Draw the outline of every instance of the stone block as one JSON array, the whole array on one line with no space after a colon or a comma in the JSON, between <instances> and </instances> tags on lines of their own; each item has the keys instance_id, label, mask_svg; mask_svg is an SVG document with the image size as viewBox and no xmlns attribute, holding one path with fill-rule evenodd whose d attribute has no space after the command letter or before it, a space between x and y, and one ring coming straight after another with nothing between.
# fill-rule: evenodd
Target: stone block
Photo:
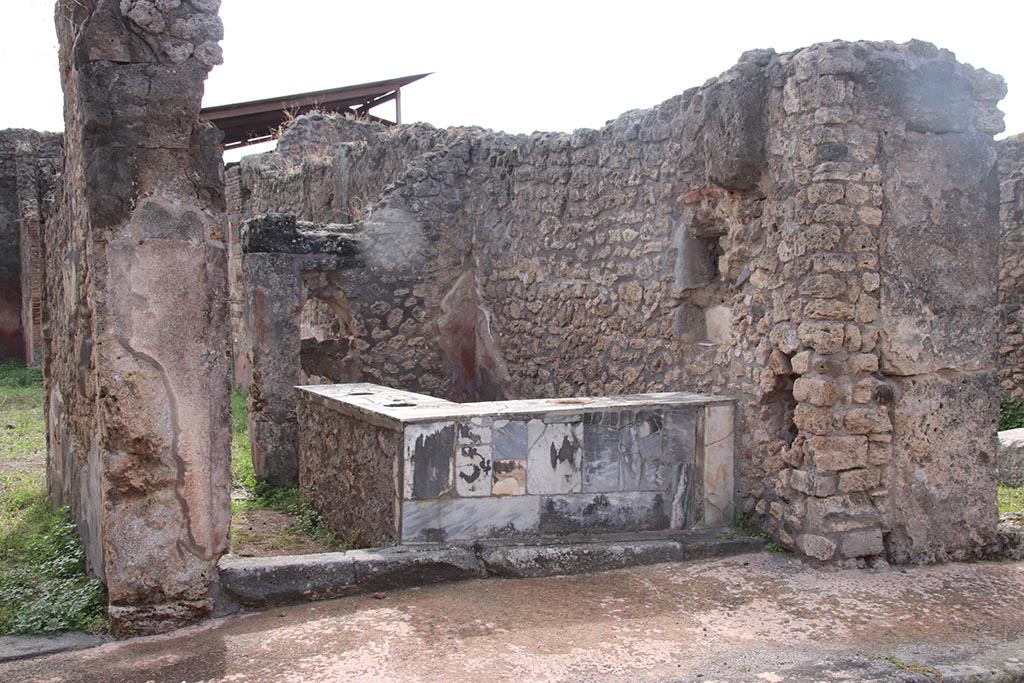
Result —
<instances>
[{"instance_id":1,"label":"stone block","mask_svg":"<svg viewBox=\"0 0 1024 683\"><path fill-rule=\"evenodd\" d=\"M670 464L664 457L663 447L662 418L660 412L648 411L639 411L635 413L624 413L620 446L620 484L623 491L662 489L667 482Z\"/></svg>"},{"instance_id":2,"label":"stone block","mask_svg":"<svg viewBox=\"0 0 1024 683\"><path fill-rule=\"evenodd\" d=\"M840 399L840 392L838 384L834 380L812 377L800 377L794 383L793 395L798 402L807 402L817 406L825 407L834 405Z\"/></svg>"},{"instance_id":3,"label":"stone block","mask_svg":"<svg viewBox=\"0 0 1024 683\"><path fill-rule=\"evenodd\" d=\"M819 408L807 403L802 403L797 405L793 415L793 422L796 427L801 430L812 434L823 435L828 435L832 433L833 429L832 411L826 408Z\"/></svg>"},{"instance_id":4,"label":"stone block","mask_svg":"<svg viewBox=\"0 0 1024 683\"><path fill-rule=\"evenodd\" d=\"M704 130L704 145L708 179L726 189L739 191L754 188L764 170L767 138L766 94L767 86L764 70L749 63L741 63L728 72L706 91L708 115Z\"/></svg>"},{"instance_id":5,"label":"stone block","mask_svg":"<svg viewBox=\"0 0 1024 683\"><path fill-rule=\"evenodd\" d=\"M416 500L402 502L402 542L441 542L482 538L529 535L537 532L540 516L540 498L536 496L492 496L481 498L458 498L422 501Z\"/></svg>"},{"instance_id":6,"label":"stone block","mask_svg":"<svg viewBox=\"0 0 1024 683\"><path fill-rule=\"evenodd\" d=\"M864 469L857 469L844 471L839 474L839 479L838 490L842 493L846 493L866 491L870 490L879 486L880 480L880 470L873 468L868 468Z\"/></svg>"},{"instance_id":7,"label":"stone block","mask_svg":"<svg viewBox=\"0 0 1024 683\"><path fill-rule=\"evenodd\" d=\"M526 422L521 421L495 420L492 426L493 431L492 454L495 459L516 460L526 460L528 455L527 430Z\"/></svg>"},{"instance_id":8,"label":"stone block","mask_svg":"<svg viewBox=\"0 0 1024 683\"><path fill-rule=\"evenodd\" d=\"M849 410L844 418L844 423L849 433L856 435L864 435L872 433L885 433L891 431L892 425L887 409L880 406L868 408L857 408Z\"/></svg>"},{"instance_id":9,"label":"stone block","mask_svg":"<svg viewBox=\"0 0 1024 683\"><path fill-rule=\"evenodd\" d=\"M806 514L804 520L804 529L828 534L848 532L878 525L881 518L881 513L862 496L840 494L825 498L811 498L807 500Z\"/></svg>"},{"instance_id":10,"label":"stone block","mask_svg":"<svg viewBox=\"0 0 1024 683\"><path fill-rule=\"evenodd\" d=\"M883 230L881 295L886 304L881 311L881 368L889 375L916 375L943 369L978 370L994 365L999 324L997 292L998 286L998 259L992 257L991 246L999 242L998 195L997 177L992 173L993 158L988 137L950 132L940 136L909 132L904 136L886 137L885 152L896 165L884 183L889 210L888 223L900 229ZM937 175L937 167L948 171Z\"/></svg>"},{"instance_id":11,"label":"stone block","mask_svg":"<svg viewBox=\"0 0 1024 683\"><path fill-rule=\"evenodd\" d=\"M709 342L720 344L729 344L732 340L732 312L730 307L722 305L709 307L705 312L705 321L706 337Z\"/></svg>"},{"instance_id":12,"label":"stone block","mask_svg":"<svg viewBox=\"0 0 1024 683\"><path fill-rule=\"evenodd\" d=\"M868 442L865 436L814 436L807 440L806 449L812 456L816 469L823 471L837 471L865 467L867 463Z\"/></svg>"},{"instance_id":13,"label":"stone block","mask_svg":"<svg viewBox=\"0 0 1024 683\"><path fill-rule=\"evenodd\" d=\"M998 510L993 492L997 485L996 448L996 422L998 411L997 377L995 370L960 372L945 370L940 374L891 379L896 388L893 414L892 455L887 482L890 492L890 515L892 530L886 538L891 562L928 561L973 556L994 538Z\"/></svg>"},{"instance_id":14,"label":"stone block","mask_svg":"<svg viewBox=\"0 0 1024 683\"><path fill-rule=\"evenodd\" d=\"M793 356L791 360L791 366L794 373L798 375L804 375L809 371L810 363L811 351L801 351Z\"/></svg>"},{"instance_id":15,"label":"stone block","mask_svg":"<svg viewBox=\"0 0 1024 683\"><path fill-rule=\"evenodd\" d=\"M491 418L477 418L469 423L457 423L457 438L455 446L455 491L461 496L486 496L491 494L493 476L492 471Z\"/></svg>"},{"instance_id":16,"label":"stone block","mask_svg":"<svg viewBox=\"0 0 1024 683\"><path fill-rule=\"evenodd\" d=\"M841 535L840 552L845 558L867 557L881 555L885 552L882 534L879 528L867 529L847 532Z\"/></svg>"},{"instance_id":17,"label":"stone block","mask_svg":"<svg viewBox=\"0 0 1024 683\"><path fill-rule=\"evenodd\" d=\"M800 341L804 344L813 348L816 353L826 355L836 353L842 349L845 338L845 326L840 322L804 322L799 325L798 332Z\"/></svg>"},{"instance_id":18,"label":"stone block","mask_svg":"<svg viewBox=\"0 0 1024 683\"><path fill-rule=\"evenodd\" d=\"M1008 430L998 432L998 444L996 456L999 481L1004 484L1011 487L1019 487L1024 486L1024 428Z\"/></svg>"},{"instance_id":19,"label":"stone block","mask_svg":"<svg viewBox=\"0 0 1024 683\"><path fill-rule=\"evenodd\" d=\"M838 489L838 477L834 474L830 474L822 472L810 472L802 470L792 470L789 479L789 483L792 488L808 495L819 497L827 497L835 494Z\"/></svg>"},{"instance_id":20,"label":"stone block","mask_svg":"<svg viewBox=\"0 0 1024 683\"><path fill-rule=\"evenodd\" d=\"M827 561L832 558L835 552L836 546L835 542L825 537L813 534L802 534L796 537L796 542L801 551L806 555L822 561Z\"/></svg>"}]
</instances>

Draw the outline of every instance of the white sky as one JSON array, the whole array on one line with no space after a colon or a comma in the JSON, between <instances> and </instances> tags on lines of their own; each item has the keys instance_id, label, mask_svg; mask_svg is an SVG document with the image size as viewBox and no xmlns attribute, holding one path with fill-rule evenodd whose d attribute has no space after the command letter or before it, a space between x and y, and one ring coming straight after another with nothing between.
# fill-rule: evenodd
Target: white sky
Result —
<instances>
[{"instance_id":1,"label":"white sky","mask_svg":"<svg viewBox=\"0 0 1024 683\"><path fill-rule=\"evenodd\" d=\"M885 0L807 1L654 2L646 0L573 2L518 0L514 2L431 0L223 0L225 63L212 71L203 104L214 105L341 86L425 72L435 73L403 90L403 121L426 121L439 126L473 124L517 133L595 127L625 111L652 106L729 68L747 48L772 47L781 52L836 38L904 41L915 37L954 51L960 60L1005 76L1011 92L1002 103L1008 133L1024 132L1024 3L1019 0L958 2ZM53 0L4 0L4 21L0 23L0 71L3 88L0 103L0 126L62 130L62 106L52 16ZM391 118L393 105L384 105L377 111Z\"/></svg>"}]
</instances>

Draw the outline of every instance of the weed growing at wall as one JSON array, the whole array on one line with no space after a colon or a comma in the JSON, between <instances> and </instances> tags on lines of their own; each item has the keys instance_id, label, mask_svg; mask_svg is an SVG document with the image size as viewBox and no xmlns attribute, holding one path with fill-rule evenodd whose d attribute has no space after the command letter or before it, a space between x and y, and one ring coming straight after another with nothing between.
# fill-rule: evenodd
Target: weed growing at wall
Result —
<instances>
[{"instance_id":1,"label":"weed growing at wall","mask_svg":"<svg viewBox=\"0 0 1024 683\"><path fill-rule=\"evenodd\" d=\"M286 531L294 531L311 538L331 550L347 550L360 545L357 539L348 541L339 539L324 527L319 514L309 505L300 500L298 487L274 487L256 479L252 463L251 448L246 422L246 400L244 395L236 391L232 397L233 429L232 452L232 472L234 493L232 504L232 517L260 510L274 510L290 517L292 522ZM232 546L243 540L236 528L233 532ZM288 539L282 539L282 544L286 547Z\"/></svg>"},{"instance_id":2,"label":"weed growing at wall","mask_svg":"<svg viewBox=\"0 0 1024 683\"><path fill-rule=\"evenodd\" d=\"M1011 398L1004 398L1000 400L999 431L1019 428L1024 427L1024 403L1018 400Z\"/></svg>"},{"instance_id":3,"label":"weed growing at wall","mask_svg":"<svg viewBox=\"0 0 1024 683\"><path fill-rule=\"evenodd\" d=\"M65 508L53 513L47 499L45 485L45 423L43 417L44 401L41 372L9 360L0 365L0 635L19 633L55 633L69 630L102 631L106 629L106 596L102 583L86 575L83 551L69 513Z\"/></svg>"}]
</instances>

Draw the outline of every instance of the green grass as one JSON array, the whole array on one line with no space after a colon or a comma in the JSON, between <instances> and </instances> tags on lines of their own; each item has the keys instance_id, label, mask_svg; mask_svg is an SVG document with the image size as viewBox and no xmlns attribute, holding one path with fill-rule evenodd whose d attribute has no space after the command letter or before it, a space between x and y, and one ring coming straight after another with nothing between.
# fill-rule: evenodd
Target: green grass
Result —
<instances>
[{"instance_id":1,"label":"green grass","mask_svg":"<svg viewBox=\"0 0 1024 683\"><path fill-rule=\"evenodd\" d=\"M45 430L42 373L16 362L0 363L0 635L62 632L72 630L99 632L106 630L106 595L101 582L86 575L83 551L68 510L52 511L46 495L45 476Z\"/></svg>"},{"instance_id":2,"label":"green grass","mask_svg":"<svg viewBox=\"0 0 1024 683\"><path fill-rule=\"evenodd\" d=\"M998 486L998 502L1000 514L1024 512L1024 487L1013 488L1001 483Z\"/></svg>"},{"instance_id":3,"label":"green grass","mask_svg":"<svg viewBox=\"0 0 1024 683\"><path fill-rule=\"evenodd\" d=\"M257 480L253 467L246 420L247 416L246 397L236 390L232 396L232 458L231 465L234 488L247 490L247 498L232 501L232 515L261 509L278 511L294 518L293 529L314 539L332 550L345 550L361 546L358 539L348 541L339 539L324 527L320 515L310 505L301 501L298 487L276 487Z\"/></svg>"},{"instance_id":4,"label":"green grass","mask_svg":"<svg viewBox=\"0 0 1024 683\"><path fill-rule=\"evenodd\" d=\"M0 460L23 460L40 457L45 451L45 440L44 399L41 371L29 368L16 361L6 361L0 365Z\"/></svg>"}]
</instances>

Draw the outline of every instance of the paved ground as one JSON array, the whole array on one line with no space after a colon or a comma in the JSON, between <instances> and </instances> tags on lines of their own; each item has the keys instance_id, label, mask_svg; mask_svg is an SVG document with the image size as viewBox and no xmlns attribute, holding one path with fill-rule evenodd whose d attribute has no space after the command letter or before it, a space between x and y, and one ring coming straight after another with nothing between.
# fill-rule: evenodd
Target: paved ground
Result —
<instances>
[{"instance_id":1,"label":"paved ground","mask_svg":"<svg viewBox=\"0 0 1024 683\"><path fill-rule=\"evenodd\" d=\"M233 681L317 682L326 681L742 681L778 683L793 681L892 681L985 680L1024 681L1024 562L959 564L903 570L831 571L806 569L786 555L759 553L715 561L642 567L581 576L520 580L487 579L393 592L380 599L360 596L220 619L168 635L107 644L97 648L0 665L0 681L164 682Z\"/></svg>"}]
</instances>

